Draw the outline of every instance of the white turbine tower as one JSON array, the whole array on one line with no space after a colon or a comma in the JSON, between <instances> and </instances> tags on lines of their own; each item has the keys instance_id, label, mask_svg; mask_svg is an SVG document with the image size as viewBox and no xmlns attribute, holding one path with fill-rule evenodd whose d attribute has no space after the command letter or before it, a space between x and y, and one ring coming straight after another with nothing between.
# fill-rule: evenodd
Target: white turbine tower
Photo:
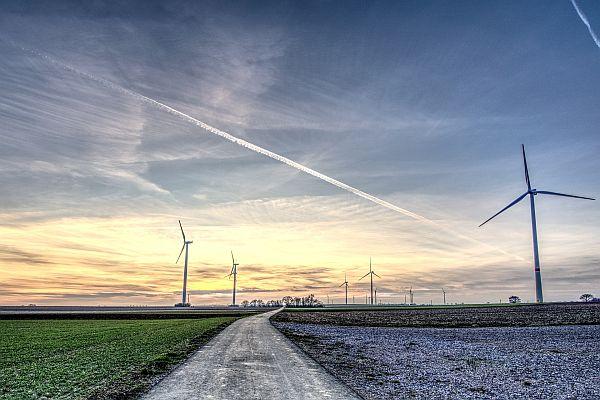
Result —
<instances>
[{"instance_id":1,"label":"white turbine tower","mask_svg":"<svg viewBox=\"0 0 600 400\"><path fill-rule=\"evenodd\" d=\"M176 263L177 264L185 248L184 270L183 277L183 282L182 299L181 306L190 305L186 303L187 285L187 276L188 264L189 244L193 244L193 241L187 241L180 220L179 223L183 239L183 245L178 257Z\"/></svg>"},{"instance_id":2,"label":"white turbine tower","mask_svg":"<svg viewBox=\"0 0 600 400\"><path fill-rule=\"evenodd\" d=\"M535 275L536 297L536 302L543 303L542 282L541 277L538 244L534 195L543 194L567 197L591 200L595 200L594 198L579 196L547 191L543 191L533 188L532 189L527 165L524 145L522 145L522 151L524 166L525 178L527 186L527 191L497 213L481 224L480 227L482 226L509 208L518 203L528 195L530 199L530 207L532 228L533 246L534 269Z\"/></svg>"},{"instance_id":3,"label":"white turbine tower","mask_svg":"<svg viewBox=\"0 0 600 400\"><path fill-rule=\"evenodd\" d=\"M234 256L232 251L231 250L232 263L232 267L231 271L229 275L226 276L230 279L233 274L233 294L232 305L236 307L236 294L237 274L237 267L240 263L236 263Z\"/></svg>"},{"instance_id":4,"label":"white turbine tower","mask_svg":"<svg viewBox=\"0 0 600 400\"><path fill-rule=\"evenodd\" d=\"M345 303L347 306L348 302L348 285L347 276L345 273L345 279L344 283L343 283L338 287L345 286Z\"/></svg>"},{"instance_id":5,"label":"white turbine tower","mask_svg":"<svg viewBox=\"0 0 600 400\"><path fill-rule=\"evenodd\" d=\"M382 278L373 271L372 270L371 257L369 263L370 269L369 273L365 274L364 276L359 279L359 281L366 277L370 275L370 295L371 293L370 304L372 305L374 304L374 300L373 293L374 295L373 282L373 275L378 276L376 277Z\"/></svg>"}]
</instances>

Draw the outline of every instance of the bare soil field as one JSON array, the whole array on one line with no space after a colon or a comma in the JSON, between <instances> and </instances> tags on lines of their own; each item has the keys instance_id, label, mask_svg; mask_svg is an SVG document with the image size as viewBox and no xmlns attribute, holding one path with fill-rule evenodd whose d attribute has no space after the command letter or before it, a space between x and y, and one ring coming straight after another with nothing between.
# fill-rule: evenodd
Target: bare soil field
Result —
<instances>
[{"instance_id":1,"label":"bare soil field","mask_svg":"<svg viewBox=\"0 0 600 400\"><path fill-rule=\"evenodd\" d=\"M533 327L439 328L407 328L340 326L316 324L304 324L272 321L274 325L316 361L366 399L509 399L516 398L539 399L600 399L600 325L539 326ZM359 317L373 318L371 314L362 313L357 316L346 316L344 321L365 324ZM295 317L315 317L309 313L293 313ZM381 315L382 320L398 324L389 316ZM426 322L410 313L412 321ZM322 317L333 318L326 313L317 313Z\"/></svg>"},{"instance_id":2,"label":"bare soil field","mask_svg":"<svg viewBox=\"0 0 600 400\"><path fill-rule=\"evenodd\" d=\"M363 308L356 310L342 308L333 310L322 309L317 311L293 310L287 310L276 315L273 321L292 323L352 326L457 328L464 327L516 327L539 326L576 325L600 325L600 303L549 303L539 305L533 304L510 306L476 306L420 307L393 308L377 307L370 309Z\"/></svg>"}]
</instances>

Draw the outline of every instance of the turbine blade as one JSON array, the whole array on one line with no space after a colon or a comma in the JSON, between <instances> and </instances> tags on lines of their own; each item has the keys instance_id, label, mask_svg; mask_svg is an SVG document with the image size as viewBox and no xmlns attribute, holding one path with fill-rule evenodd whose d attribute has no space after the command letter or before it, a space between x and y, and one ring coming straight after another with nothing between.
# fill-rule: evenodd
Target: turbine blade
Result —
<instances>
[{"instance_id":1,"label":"turbine blade","mask_svg":"<svg viewBox=\"0 0 600 400\"><path fill-rule=\"evenodd\" d=\"M344 283L343 283L340 285L338 286L340 287L344 286L346 283L345 281Z\"/></svg>"},{"instance_id":2,"label":"turbine blade","mask_svg":"<svg viewBox=\"0 0 600 400\"><path fill-rule=\"evenodd\" d=\"M581 196L572 195L555 192L545 191L536 191L536 193L552 195L568 197L575 198L591 200L595 200L594 198Z\"/></svg>"},{"instance_id":3,"label":"turbine blade","mask_svg":"<svg viewBox=\"0 0 600 400\"><path fill-rule=\"evenodd\" d=\"M374 272L373 273L374 275L380 278L382 278Z\"/></svg>"},{"instance_id":4,"label":"turbine blade","mask_svg":"<svg viewBox=\"0 0 600 400\"><path fill-rule=\"evenodd\" d=\"M185 235L182 227L181 221L179 219L179 223L181 230L184 242L186 241Z\"/></svg>"},{"instance_id":5,"label":"turbine blade","mask_svg":"<svg viewBox=\"0 0 600 400\"><path fill-rule=\"evenodd\" d=\"M361 280L370 274L370 272L366 274L359 279L359 282Z\"/></svg>"},{"instance_id":6,"label":"turbine blade","mask_svg":"<svg viewBox=\"0 0 600 400\"><path fill-rule=\"evenodd\" d=\"M504 208L498 212L481 224L480 223L479 228L503 212L514 205L521 201L528 193L528 191L520 196Z\"/></svg>"},{"instance_id":7,"label":"turbine blade","mask_svg":"<svg viewBox=\"0 0 600 400\"><path fill-rule=\"evenodd\" d=\"M231 252L232 260L233 264L235 264L235 261L234 256L232 250Z\"/></svg>"},{"instance_id":8,"label":"turbine blade","mask_svg":"<svg viewBox=\"0 0 600 400\"><path fill-rule=\"evenodd\" d=\"M177 259L176 264L177 264L184 250L185 246L185 241L184 243Z\"/></svg>"},{"instance_id":9,"label":"turbine blade","mask_svg":"<svg viewBox=\"0 0 600 400\"><path fill-rule=\"evenodd\" d=\"M526 182L527 184L528 190L531 190L530 178L529 175L526 158L524 146L524 144L522 144L522 150L524 165Z\"/></svg>"}]
</instances>

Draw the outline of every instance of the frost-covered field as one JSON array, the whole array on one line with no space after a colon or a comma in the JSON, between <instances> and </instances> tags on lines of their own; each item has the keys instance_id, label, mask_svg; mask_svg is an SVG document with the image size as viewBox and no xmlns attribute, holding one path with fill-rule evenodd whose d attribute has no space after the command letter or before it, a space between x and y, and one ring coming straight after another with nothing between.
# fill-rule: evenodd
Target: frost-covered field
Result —
<instances>
[{"instance_id":1,"label":"frost-covered field","mask_svg":"<svg viewBox=\"0 0 600 400\"><path fill-rule=\"evenodd\" d=\"M274 322L279 329L335 375L367 399L414 398L451 398L455 399L476 398L594 399L600 398L600 325L532 327L448 328L410 328L352 327Z\"/></svg>"}]
</instances>

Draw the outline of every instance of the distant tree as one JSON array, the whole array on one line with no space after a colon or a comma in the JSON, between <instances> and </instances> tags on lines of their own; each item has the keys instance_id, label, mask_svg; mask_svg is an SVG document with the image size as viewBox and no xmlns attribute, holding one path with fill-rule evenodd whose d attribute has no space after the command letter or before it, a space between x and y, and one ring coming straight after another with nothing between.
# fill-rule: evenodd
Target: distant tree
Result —
<instances>
[{"instance_id":1,"label":"distant tree","mask_svg":"<svg viewBox=\"0 0 600 400\"><path fill-rule=\"evenodd\" d=\"M508 300L509 300L509 303L516 304L516 303L520 303L521 301L520 297L516 296L510 296Z\"/></svg>"},{"instance_id":2,"label":"distant tree","mask_svg":"<svg viewBox=\"0 0 600 400\"><path fill-rule=\"evenodd\" d=\"M314 294L309 294L309 295L303 298L303 305L308 307L312 307L315 305L316 301Z\"/></svg>"},{"instance_id":3,"label":"distant tree","mask_svg":"<svg viewBox=\"0 0 600 400\"><path fill-rule=\"evenodd\" d=\"M587 302L588 302L595 298L594 297L592 294L587 293L580 295L580 300Z\"/></svg>"},{"instance_id":4,"label":"distant tree","mask_svg":"<svg viewBox=\"0 0 600 400\"><path fill-rule=\"evenodd\" d=\"M249 303L247 300L243 300L241 303L242 307L248 307Z\"/></svg>"},{"instance_id":5,"label":"distant tree","mask_svg":"<svg viewBox=\"0 0 600 400\"><path fill-rule=\"evenodd\" d=\"M291 296L286 296L282 298L282 303L287 306L292 306L294 303L294 298Z\"/></svg>"}]
</instances>

